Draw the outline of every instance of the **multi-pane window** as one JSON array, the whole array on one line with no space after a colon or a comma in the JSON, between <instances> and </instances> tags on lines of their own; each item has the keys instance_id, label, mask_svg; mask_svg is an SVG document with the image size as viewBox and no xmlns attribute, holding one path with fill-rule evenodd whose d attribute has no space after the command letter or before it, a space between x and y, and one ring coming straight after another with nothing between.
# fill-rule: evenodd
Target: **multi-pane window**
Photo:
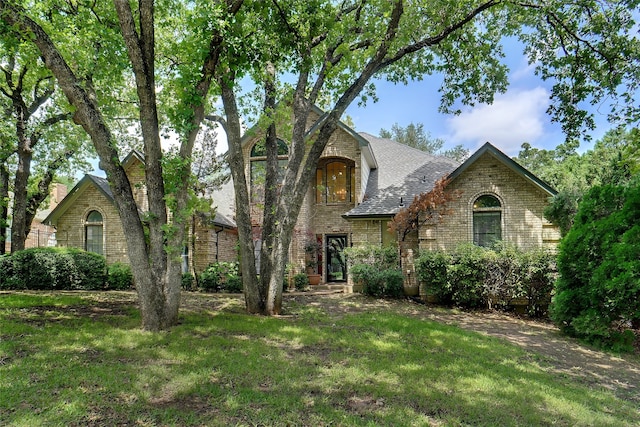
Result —
<instances>
[{"instance_id":1,"label":"multi-pane window","mask_svg":"<svg viewBox=\"0 0 640 427\"><path fill-rule=\"evenodd\" d=\"M477 246L490 247L497 241L502 240L502 207L500 202L495 196L489 195L483 195L476 199L473 206L473 241Z\"/></svg>"},{"instance_id":2,"label":"multi-pane window","mask_svg":"<svg viewBox=\"0 0 640 427\"><path fill-rule=\"evenodd\" d=\"M353 201L353 193L355 189L355 179L354 168L349 164L343 161L338 160L328 162L316 170L316 197L317 203L325 203L329 204L346 203Z\"/></svg>"},{"instance_id":3,"label":"multi-pane window","mask_svg":"<svg viewBox=\"0 0 640 427\"><path fill-rule=\"evenodd\" d=\"M91 252L97 253L102 255L104 253L103 234L103 218L99 211L92 210L87 216L85 227L85 250Z\"/></svg>"},{"instance_id":4,"label":"multi-pane window","mask_svg":"<svg viewBox=\"0 0 640 427\"><path fill-rule=\"evenodd\" d=\"M250 173L251 185L251 201L255 203L260 203L264 201L264 186L266 178L266 149L264 141L260 141L254 145L251 151L250 161L251 167ZM284 172L286 168L288 160L288 147L284 141L278 139L278 152L279 174L278 179L281 181L284 176Z\"/></svg>"}]
</instances>

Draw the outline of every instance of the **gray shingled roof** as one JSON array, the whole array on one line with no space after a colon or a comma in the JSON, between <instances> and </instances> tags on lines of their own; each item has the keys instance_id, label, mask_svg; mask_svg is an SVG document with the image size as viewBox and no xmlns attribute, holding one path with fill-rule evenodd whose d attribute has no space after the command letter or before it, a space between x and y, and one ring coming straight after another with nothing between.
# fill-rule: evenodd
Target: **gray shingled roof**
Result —
<instances>
[{"instance_id":1,"label":"gray shingled roof","mask_svg":"<svg viewBox=\"0 0 640 427\"><path fill-rule=\"evenodd\" d=\"M216 215L214 221L215 225L220 225L229 228L236 228L237 226L233 218L235 217L235 191L233 185L233 180L230 178L227 182L223 184L212 193L213 204L216 208Z\"/></svg>"},{"instance_id":2,"label":"gray shingled roof","mask_svg":"<svg viewBox=\"0 0 640 427\"><path fill-rule=\"evenodd\" d=\"M416 195L431 190L436 181L456 169L460 165L455 160L439 156L435 156L388 139L376 137L366 133L359 134L369 142L378 164L378 169L372 170L366 188L364 201L353 209L342 216L349 218L356 218L387 217L395 215L401 208L400 203L401 197L405 206L409 205Z\"/></svg>"},{"instance_id":3,"label":"gray shingled roof","mask_svg":"<svg viewBox=\"0 0 640 427\"><path fill-rule=\"evenodd\" d=\"M55 209L48 213L47 217L42 222L46 224L50 224L65 211L69 202L74 194L82 187L91 183L97 187L111 203L115 203L114 196L106 178L88 174L86 174L74 187ZM224 210L218 210L214 218L213 223L218 226L226 228L236 228L235 222L226 215L233 217L231 213ZM126 158L128 160L134 155L144 159L141 153L136 151L129 154ZM233 193L231 193L231 198L233 201ZM233 191L232 186L230 191Z\"/></svg>"}]
</instances>

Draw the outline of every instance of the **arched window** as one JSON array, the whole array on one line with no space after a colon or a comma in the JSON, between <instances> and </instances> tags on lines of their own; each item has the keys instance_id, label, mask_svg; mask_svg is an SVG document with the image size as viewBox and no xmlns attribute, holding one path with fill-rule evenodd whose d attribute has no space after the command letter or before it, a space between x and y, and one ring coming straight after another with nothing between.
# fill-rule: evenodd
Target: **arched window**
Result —
<instances>
[{"instance_id":1,"label":"arched window","mask_svg":"<svg viewBox=\"0 0 640 427\"><path fill-rule=\"evenodd\" d=\"M103 238L103 218L100 212L93 210L87 216L85 226L85 250L91 252L97 253L102 255L104 251Z\"/></svg>"},{"instance_id":2,"label":"arched window","mask_svg":"<svg viewBox=\"0 0 640 427\"><path fill-rule=\"evenodd\" d=\"M350 203L353 199L353 194L355 190L355 175L353 165L341 160L332 160L317 169L316 176L316 195L317 203L325 203L329 204L344 203Z\"/></svg>"},{"instance_id":3,"label":"arched window","mask_svg":"<svg viewBox=\"0 0 640 427\"><path fill-rule=\"evenodd\" d=\"M502 207L500 202L495 196L489 195L482 195L475 200L473 206L473 243L479 246L489 247L497 241L502 240Z\"/></svg>"},{"instance_id":4,"label":"arched window","mask_svg":"<svg viewBox=\"0 0 640 427\"><path fill-rule=\"evenodd\" d=\"M265 141L263 140L258 142L252 147L250 155L250 168L251 201L255 203L263 202L264 198L264 187L266 176L266 161L267 157L266 150ZM277 139L278 147L279 179L281 180L284 176L284 172L287 165L289 148L284 141Z\"/></svg>"}]
</instances>

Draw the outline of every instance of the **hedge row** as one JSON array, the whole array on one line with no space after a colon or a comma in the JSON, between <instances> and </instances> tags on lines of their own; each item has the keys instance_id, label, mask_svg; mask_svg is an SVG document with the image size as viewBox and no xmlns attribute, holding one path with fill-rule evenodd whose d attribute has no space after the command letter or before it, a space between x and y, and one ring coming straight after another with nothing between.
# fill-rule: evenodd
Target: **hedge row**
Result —
<instances>
[{"instance_id":1,"label":"hedge row","mask_svg":"<svg viewBox=\"0 0 640 427\"><path fill-rule=\"evenodd\" d=\"M34 248L17 252L11 255L0 257L0 289L27 290L93 290L104 289L107 279L105 258L97 254L71 248Z\"/></svg>"},{"instance_id":2,"label":"hedge row","mask_svg":"<svg viewBox=\"0 0 640 427\"><path fill-rule=\"evenodd\" d=\"M420 282L421 294L434 297L439 303L467 308L491 308L508 309L515 300L527 299L527 314L537 317L546 315L556 277L556 269L555 256L544 250L521 251L510 246L504 245L489 249L471 245L462 245L452 252L434 251L424 251L416 261L416 274Z\"/></svg>"}]
</instances>

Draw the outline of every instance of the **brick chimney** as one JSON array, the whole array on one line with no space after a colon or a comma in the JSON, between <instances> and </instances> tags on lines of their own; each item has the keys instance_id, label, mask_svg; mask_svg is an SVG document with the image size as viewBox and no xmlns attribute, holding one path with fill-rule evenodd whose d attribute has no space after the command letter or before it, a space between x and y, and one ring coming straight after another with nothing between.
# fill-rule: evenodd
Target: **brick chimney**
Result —
<instances>
[{"instance_id":1,"label":"brick chimney","mask_svg":"<svg viewBox=\"0 0 640 427\"><path fill-rule=\"evenodd\" d=\"M50 190L50 204L49 208L52 210L57 206L68 193L67 185L59 183L53 183Z\"/></svg>"}]
</instances>

